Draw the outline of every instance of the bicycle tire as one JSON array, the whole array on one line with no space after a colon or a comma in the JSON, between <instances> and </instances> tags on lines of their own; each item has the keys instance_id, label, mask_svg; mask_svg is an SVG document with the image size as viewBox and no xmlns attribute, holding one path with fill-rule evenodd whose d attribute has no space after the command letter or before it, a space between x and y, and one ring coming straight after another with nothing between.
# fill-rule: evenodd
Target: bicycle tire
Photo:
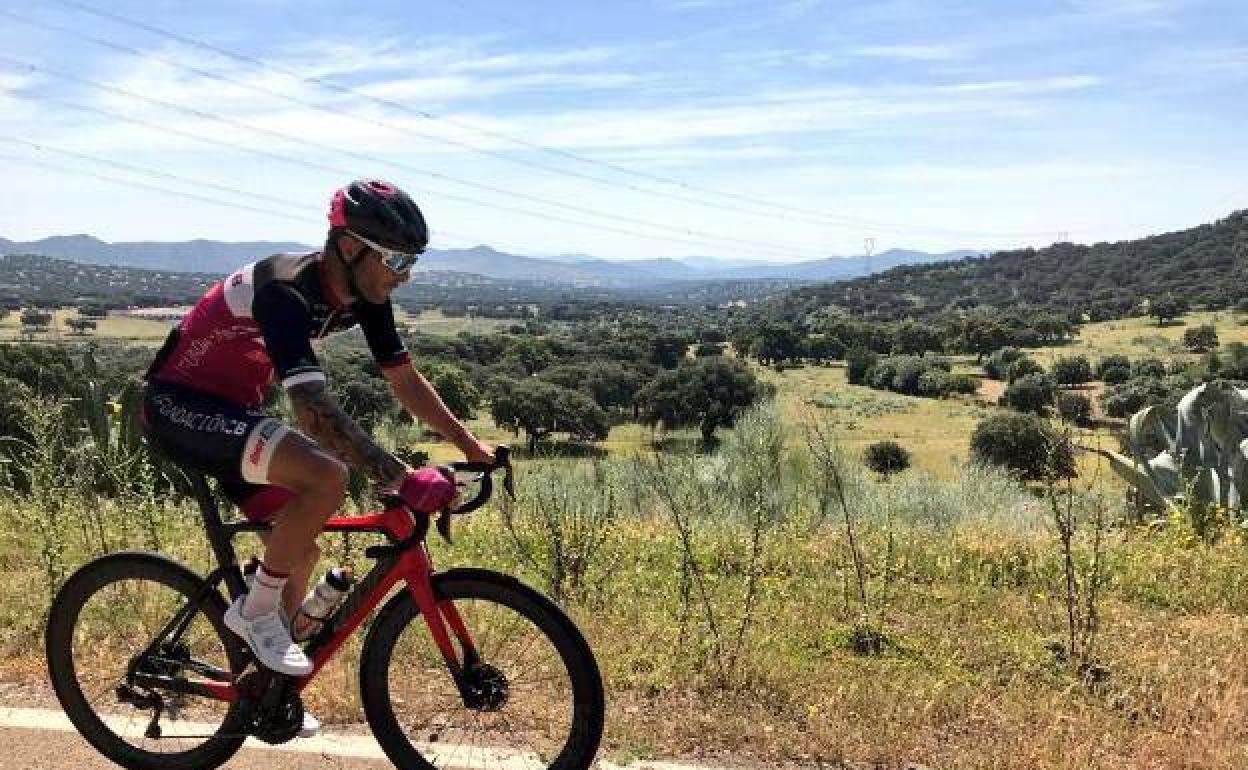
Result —
<instances>
[{"instance_id":1,"label":"bicycle tire","mask_svg":"<svg viewBox=\"0 0 1248 770\"><path fill-rule=\"evenodd\" d=\"M93 747L114 763L133 770L205 770L219 766L229 760L243 744L245 736L220 732L220 726L198 746L181 751L150 751L108 723L87 696L82 675L94 676L94 669L110 657L97 648L92 650L92 660L80 669L76 664L75 631L84 632L91 626L91 609L84 621L84 609L92 599L103 596L107 602L111 586L131 604L126 613L117 607L114 618L103 623L145 623L144 615L153 619L154 628L143 638L142 632L134 633L135 643L122 643L134 655L142 651L183 603L194 597L203 586L203 579L186 567L160 554L143 552L123 552L100 557L77 570L60 589L51 606L45 641L49 674L57 696L70 721ZM223 623L225 604L219 593L213 591L201 605L189 629L197 647L203 638L203 650L219 643L215 664L228 664L230 672L240 672L247 658ZM199 700L195 703L226 711L220 720L224 725L239 705ZM143 599L130 583L137 581L145 596L149 589L165 588L169 599ZM107 689L111 677L105 672L90 687L92 691L103 681ZM149 711L131 706L133 713L151 716ZM104 705L112 704L102 688ZM167 740L184 740L175 734ZM109 664L122 656L115 654ZM119 702L118 712L126 713ZM123 586L132 590L122 593Z\"/></svg>"},{"instance_id":2,"label":"bicycle tire","mask_svg":"<svg viewBox=\"0 0 1248 770\"><path fill-rule=\"evenodd\" d=\"M572 621L547 597L510 576L482 569L458 569L435 575L432 581L436 597L454 601L487 664L504 666L501 654L508 642L487 638L489 632L480 621L494 608L511 624L527 621L532 627L528 650L541 638L552 647L551 668L561 667L568 680L570 699L566 738L545 757L540 754L524 765L523 755L503 755L498 752L512 747L480 745L474 737L471 751L486 755L485 764L558 770L584 770L591 765L599 747L604 723L605 701L600 673L591 649ZM391 675L395 674L395 648L406 630L432 651L425 673L406 665L398 672L408 683L449 688L452 694L446 701L453 712L458 695L410 593L406 590L391 599L374 622L363 645L360 673L361 695L367 721L386 755L399 770L430 770L438 767L445 751L418 748L397 715ZM459 715L476 714L477 726L490 730L482 721L502 722L510 730L511 726L504 714L510 701L496 712L477 712L458 702ZM518 688L517 669L502 669L502 675L511 677L506 687ZM457 748L444 759L449 764L464 758ZM402 707L415 698L399 698Z\"/></svg>"}]
</instances>

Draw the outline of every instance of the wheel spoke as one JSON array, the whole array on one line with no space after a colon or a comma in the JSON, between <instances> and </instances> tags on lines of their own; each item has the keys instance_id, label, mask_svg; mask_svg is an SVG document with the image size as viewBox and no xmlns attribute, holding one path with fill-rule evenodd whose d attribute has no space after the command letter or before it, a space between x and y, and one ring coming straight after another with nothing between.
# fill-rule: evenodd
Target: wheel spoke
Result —
<instances>
[{"instance_id":1,"label":"wheel spoke","mask_svg":"<svg viewBox=\"0 0 1248 770\"><path fill-rule=\"evenodd\" d=\"M567 623L513 584L465 577L444 583L441 596L454 604L480 655L480 665L466 668L467 687L479 693L466 703L457 690L446 696L447 672L421 614L378 618L379 649L363 661L362 681L375 681L391 695L383 701L400 725L401 735L394 735L380 723L373 724L378 738L388 750L407 757L417 756L430 737L439 739L431 744L425 760L442 767L470 760L483 767L539 767L575 745L580 753L569 758L591 760L601 732L601 705L578 706L574 694L579 686L600 693L601 683L594 678L574 687L574 678L592 676L593 666L579 668L573 658L564 659L559 650L579 647L589 656L581 640L557 642ZM366 685L365 701L378 704ZM568 743L577 734L577 744Z\"/></svg>"},{"instance_id":2,"label":"wheel spoke","mask_svg":"<svg viewBox=\"0 0 1248 770\"><path fill-rule=\"evenodd\" d=\"M55 638L57 651L48 662L60 686L79 693L83 701L62 703L107 757L121 763L121 757L148 756L143 762L155 764L196 751L197 764L220 764L237 749L227 741L209 745L232 705L217 699L136 686L136 696L150 692L164 701L159 723L164 737L155 740L144 735L154 710L123 701L117 694L118 686L126 683L128 666L135 655L141 654L200 588L183 569L148 556L106 557L88 566L63 591L69 598L58 597L50 622L49 639ZM229 677L231 657L222 639L219 617L215 624L205 612L207 605L196 610L176 644L166 643L139 666L149 674L183 679L201 673Z\"/></svg>"}]
</instances>

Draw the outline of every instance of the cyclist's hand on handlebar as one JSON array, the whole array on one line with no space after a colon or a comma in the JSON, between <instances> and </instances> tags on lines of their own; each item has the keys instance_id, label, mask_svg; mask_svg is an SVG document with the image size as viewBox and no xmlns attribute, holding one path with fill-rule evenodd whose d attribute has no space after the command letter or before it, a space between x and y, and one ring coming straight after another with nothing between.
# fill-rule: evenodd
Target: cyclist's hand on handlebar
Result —
<instances>
[{"instance_id":1,"label":"cyclist's hand on handlebar","mask_svg":"<svg viewBox=\"0 0 1248 770\"><path fill-rule=\"evenodd\" d=\"M446 508L454 502L458 495L458 491L453 474L441 467L426 466L409 472L400 485L397 491L399 496L408 506L417 511L425 513L432 513Z\"/></svg>"}]
</instances>

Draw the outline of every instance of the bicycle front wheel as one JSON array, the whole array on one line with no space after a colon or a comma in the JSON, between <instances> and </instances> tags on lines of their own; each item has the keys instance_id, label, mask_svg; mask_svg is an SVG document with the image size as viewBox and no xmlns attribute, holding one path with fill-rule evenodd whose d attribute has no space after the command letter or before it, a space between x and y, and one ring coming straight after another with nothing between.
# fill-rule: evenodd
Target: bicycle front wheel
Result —
<instances>
[{"instance_id":1,"label":"bicycle front wheel","mask_svg":"<svg viewBox=\"0 0 1248 770\"><path fill-rule=\"evenodd\" d=\"M159 554L131 552L105 556L82 567L63 586L51 606L46 638L46 653L50 676L60 703L76 728L101 753L117 764L138 770L195 770L216 767L228 760L241 746L245 737L221 730L233 705L223 701L171 691L181 684L206 679L226 681L246 663L237 644L226 644L230 633L223 624L224 602L214 591L190 614L179 636L162 640L150 654L144 654L179 611L187 607L203 586L203 580L185 567ZM151 727L159 701L158 730ZM156 681L168 683L169 690L151 684Z\"/></svg>"},{"instance_id":2,"label":"bicycle front wheel","mask_svg":"<svg viewBox=\"0 0 1248 770\"><path fill-rule=\"evenodd\" d=\"M460 655L472 694L466 697L453 680L422 616L406 591L391 601L371 628L363 649L360 675L363 705L370 727L389 759L402 770L468 766L571 770L583 770L591 765L601 740L605 706L600 673L589 646L571 620L548 598L513 578L491 571L462 569L436 575L432 581L438 599L452 601L474 642L475 654Z\"/></svg>"}]
</instances>

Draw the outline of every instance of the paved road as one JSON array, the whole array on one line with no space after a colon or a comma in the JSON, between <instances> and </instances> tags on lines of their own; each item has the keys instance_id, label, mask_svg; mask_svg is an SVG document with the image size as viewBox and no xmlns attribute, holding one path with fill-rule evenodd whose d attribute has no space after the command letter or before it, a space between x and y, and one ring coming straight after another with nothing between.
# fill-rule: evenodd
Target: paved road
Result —
<instances>
[{"instance_id":1,"label":"paved road","mask_svg":"<svg viewBox=\"0 0 1248 770\"><path fill-rule=\"evenodd\" d=\"M0 767L4 770L117 770L117 766L105 759L75 733L52 730L0 728L0 744L4 747L0 759ZM245 748L225 767L232 770L393 770L393 766L386 761L317 753Z\"/></svg>"},{"instance_id":2,"label":"paved road","mask_svg":"<svg viewBox=\"0 0 1248 770\"><path fill-rule=\"evenodd\" d=\"M16 708L0 706L0 770L115 770L116 766L106 760L79 736L61 711L48 708ZM239 754L225 766L230 770L378 770L393 769L371 735L327 732L313 739L299 739L275 748L250 739ZM517 764L501 756L483 757L478 756L478 761L469 763L453 760L438 766L458 770L507 770L516 766L531 767L528 762ZM707 767L650 762L628 765L626 770L715 770ZM625 770L617 765L603 761L596 766L601 770Z\"/></svg>"}]
</instances>

